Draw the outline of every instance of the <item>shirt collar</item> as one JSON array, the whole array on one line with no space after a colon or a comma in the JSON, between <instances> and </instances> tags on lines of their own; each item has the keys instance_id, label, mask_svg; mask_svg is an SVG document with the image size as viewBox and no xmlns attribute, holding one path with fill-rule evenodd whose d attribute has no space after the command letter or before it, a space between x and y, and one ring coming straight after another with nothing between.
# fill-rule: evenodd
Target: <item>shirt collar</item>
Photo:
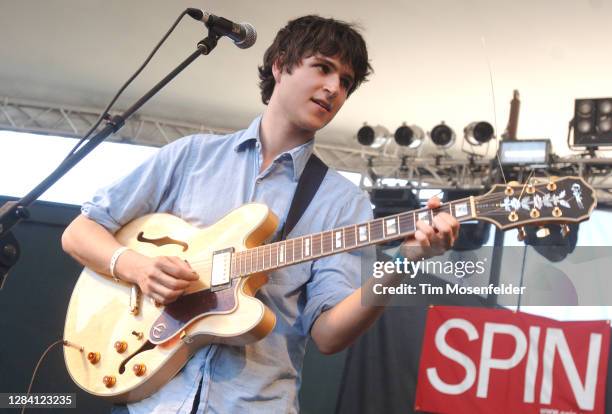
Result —
<instances>
[{"instance_id":1,"label":"shirt collar","mask_svg":"<svg viewBox=\"0 0 612 414\"><path fill-rule=\"evenodd\" d=\"M291 158L293 171L294 181L298 181L313 151L314 145L314 138L303 144L282 153L276 158L283 159ZM252 121L248 128L239 136L235 145L234 146L234 151L239 152L243 151L248 147L256 146L260 151L261 145L255 145L260 143L260 127L262 116L260 115Z\"/></svg>"}]
</instances>

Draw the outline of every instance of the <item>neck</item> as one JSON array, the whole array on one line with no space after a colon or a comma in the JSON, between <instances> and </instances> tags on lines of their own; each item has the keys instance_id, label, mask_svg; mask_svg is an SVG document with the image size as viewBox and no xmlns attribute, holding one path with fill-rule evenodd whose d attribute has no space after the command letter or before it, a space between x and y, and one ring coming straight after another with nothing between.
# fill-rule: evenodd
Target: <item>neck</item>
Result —
<instances>
[{"instance_id":1,"label":"neck","mask_svg":"<svg viewBox=\"0 0 612 414\"><path fill-rule=\"evenodd\" d=\"M279 111L276 104L270 102L263 115L260 130L260 137L262 145L262 153L265 161L271 161L280 154L303 144L312 139L314 135L312 131L302 129L297 126L286 117L283 112Z\"/></svg>"}]
</instances>

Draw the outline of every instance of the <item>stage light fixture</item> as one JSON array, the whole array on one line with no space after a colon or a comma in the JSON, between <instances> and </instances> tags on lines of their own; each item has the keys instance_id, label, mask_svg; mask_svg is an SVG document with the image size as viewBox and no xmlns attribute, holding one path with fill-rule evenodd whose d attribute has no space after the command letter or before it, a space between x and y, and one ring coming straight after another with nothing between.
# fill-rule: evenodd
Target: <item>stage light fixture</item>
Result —
<instances>
[{"instance_id":1,"label":"stage light fixture","mask_svg":"<svg viewBox=\"0 0 612 414\"><path fill-rule=\"evenodd\" d=\"M411 125L409 126L404 123L399 127L397 128L394 134L394 139L397 145L401 147L407 147L413 149L418 147L422 144L424 136L423 130L419 127L415 125Z\"/></svg>"},{"instance_id":2,"label":"stage light fixture","mask_svg":"<svg viewBox=\"0 0 612 414\"><path fill-rule=\"evenodd\" d=\"M574 146L594 147L603 146L612 146L612 98L594 98L592 99L576 99L573 124L574 128Z\"/></svg>"},{"instance_id":3,"label":"stage light fixture","mask_svg":"<svg viewBox=\"0 0 612 414\"><path fill-rule=\"evenodd\" d=\"M430 137L433 143L440 148L444 149L448 148L452 146L455 140L456 136L453 130L449 127L443 122L433 128L430 133Z\"/></svg>"},{"instance_id":4,"label":"stage light fixture","mask_svg":"<svg viewBox=\"0 0 612 414\"><path fill-rule=\"evenodd\" d=\"M494 136L494 130L493 126L489 123L485 121L479 121L477 122L473 122L468 125L464 128L464 136L467 141L472 145L479 145L484 144L491 140Z\"/></svg>"},{"instance_id":5,"label":"stage light fixture","mask_svg":"<svg viewBox=\"0 0 612 414\"><path fill-rule=\"evenodd\" d=\"M364 122L364 125L358 130L357 134L357 138L358 142L362 145L371 147L375 149L379 148L383 146L389 142L390 138L390 133L386 127L379 125L371 126Z\"/></svg>"},{"instance_id":6,"label":"stage light fixture","mask_svg":"<svg viewBox=\"0 0 612 414\"><path fill-rule=\"evenodd\" d=\"M357 139L360 144L365 146L369 146L373 144L375 139L375 132L373 128L367 125L363 125L358 131L357 134Z\"/></svg>"}]
</instances>

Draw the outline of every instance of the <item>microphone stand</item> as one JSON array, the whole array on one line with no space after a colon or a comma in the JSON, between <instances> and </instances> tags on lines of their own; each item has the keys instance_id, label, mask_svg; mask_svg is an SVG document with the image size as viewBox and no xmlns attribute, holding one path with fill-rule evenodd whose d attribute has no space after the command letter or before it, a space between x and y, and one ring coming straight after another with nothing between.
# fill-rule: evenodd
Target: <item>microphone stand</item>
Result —
<instances>
[{"instance_id":1,"label":"microphone stand","mask_svg":"<svg viewBox=\"0 0 612 414\"><path fill-rule=\"evenodd\" d=\"M105 127L90 138L82 148L68 157L45 179L21 199L5 203L0 209L0 289L2 289L6 275L19 259L20 253L19 243L13 235L11 229L20 222L30 216L28 207L75 165L110 135L120 130L124 125L126 120L160 90L201 55L208 55L216 46L220 35L213 30L209 29L208 36L197 44L197 49L171 72L159 82L148 92L123 113L112 117L108 116Z\"/></svg>"}]
</instances>

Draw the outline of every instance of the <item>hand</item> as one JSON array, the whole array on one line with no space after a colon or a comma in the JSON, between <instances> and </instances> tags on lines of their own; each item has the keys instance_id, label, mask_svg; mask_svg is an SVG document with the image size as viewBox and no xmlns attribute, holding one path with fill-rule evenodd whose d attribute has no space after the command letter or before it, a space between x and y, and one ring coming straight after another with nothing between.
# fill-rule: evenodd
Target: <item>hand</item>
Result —
<instances>
[{"instance_id":1,"label":"hand","mask_svg":"<svg viewBox=\"0 0 612 414\"><path fill-rule=\"evenodd\" d=\"M115 267L115 272L121 279L138 284L142 292L154 300L156 304L167 304L172 302L179 298L189 286L192 281L198 280L198 276L192 269L187 262L177 257L163 256L151 258L134 251L128 250L119 257Z\"/></svg>"},{"instance_id":2,"label":"hand","mask_svg":"<svg viewBox=\"0 0 612 414\"><path fill-rule=\"evenodd\" d=\"M451 248L458 236L459 228L459 223L454 217L447 213L443 212L438 214L434 217L432 226L420 220L416 223L416 231L413 237L407 238L400 247L401 254L405 257L411 260L418 260L422 258L427 258L439 255ZM428 200L427 205L429 209L439 208L441 204L439 198L435 197Z\"/></svg>"}]
</instances>

